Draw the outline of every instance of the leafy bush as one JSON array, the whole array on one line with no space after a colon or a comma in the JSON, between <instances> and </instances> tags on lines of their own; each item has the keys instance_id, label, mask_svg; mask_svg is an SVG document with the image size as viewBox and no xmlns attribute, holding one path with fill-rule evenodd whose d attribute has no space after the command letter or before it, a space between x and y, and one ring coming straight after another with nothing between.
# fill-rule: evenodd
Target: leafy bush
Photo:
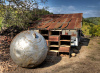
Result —
<instances>
[{"instance_id":1,"label":"leafy bush","mask_svg":"<svg viewBox=\"0 0 100 73\"><path fill-rule=\"evenodd\" d=\"M46 9L36 9L36 11L32 10L26 10L21 7L17 8L13 8L12 6L4 6L5 8L6 9L2 8L2 6L0 6L1 10L0 11L3 13L2 17L3 19L1 23L3 24L3 27L7 27L14 26L14 25L22 28L26 28L31 25L29 24L36 20L41 20L41 15L50 14L52 14L50 12L45 10ZM1 24L0 26L1 28Z\"/></svg>"},{"instance_id":2,"label":"leafy bush","mask_svg":"<svg viewBox=\"0 0 100 73\"><path fill-rule=\"evenodd\" d=\"M95 26L91 27L90 32L91 35L92 33L92 36L100 36L100 25L93 25Z\"/></svg>"},{"instance_id":3,"label":"leafy bush","mask_svg":"<svg viewBox=\"0 0 100 73\"><path fill-rule=\"evenodd\" d=\"M91 32L90 31L91 27L88 22L83 22L82 30L84 35L89 36L93 35L89 33Z\"/></svg>"},{"instance_id":4,"label":"leafy bush","mask_svg":"<svg viewBox=\"0 0 100 73\"><path fill-rule=\"evenodd\" d=\"M0 19L0 30L1 30L3 18L1 16Z\"/></svg>"},{"instance_id":5,"label":"leafy bush","mask_svg":"<svg viewBox=\"0 0 100 73\"><path fill-rule=\"evenodd\" d=\"M99 25L100 23L100 17L91 17L89 18L85 18L84 21L89 23L93 23L97 25Z\"/></svg>"},{"instance_id":6,"label":"leafy bush","mask_svg":"<svg viewBox=\"0 0 100 73\"><path fill-rule=\"evenodd\" d=\"M83 23L82 30L84 35L89 36L100 36L100 24L96 25L97 24L92 23L93 21L90 22L90 19L83 19ZM93 18L92 17L92 19L93 19ZM96 21L96 20L95 19L95 21ZM98 22L99 24L99 21Z\"/></svg>"}]
</instances>

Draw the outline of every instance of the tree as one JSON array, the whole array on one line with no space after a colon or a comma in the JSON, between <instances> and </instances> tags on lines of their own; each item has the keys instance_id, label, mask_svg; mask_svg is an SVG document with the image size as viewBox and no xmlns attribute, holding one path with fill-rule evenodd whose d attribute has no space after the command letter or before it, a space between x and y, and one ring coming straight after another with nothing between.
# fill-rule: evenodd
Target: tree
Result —
<instances>
[{"instance_id":1,"label":"tree","mask_svg":"<svg viewBox=\"0 0 100 73\"><path fill-rule=\"evenodd\" d=\"M3 23L7 25L3 25L5 26L9 25L8 26L16 25L24 28L28 26L31 21L32 23L33 19L37 16L34 16L38 13L37 12L36 10L35 13L34 15L33 12L34 8L35 10L37 9L38 11L38 5L41 3L45 4L43 3L47 2L47 0L5 0L4 4L3 2L2 5L6 7L5 10L4 19ZM9 5L5 3L8 2L9 2Z\"/></svg>"}]
</instances>

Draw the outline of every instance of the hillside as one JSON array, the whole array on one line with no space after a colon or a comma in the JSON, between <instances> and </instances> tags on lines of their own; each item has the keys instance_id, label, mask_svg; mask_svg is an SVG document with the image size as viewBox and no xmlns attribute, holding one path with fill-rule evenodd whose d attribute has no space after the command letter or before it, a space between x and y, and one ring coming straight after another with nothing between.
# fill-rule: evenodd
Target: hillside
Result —
<instances>
[{"instance_id":1,"label":"hillside","mask_svg":"<svg viewBox=\"0 0 100 73\"><path fill-rule=\"evenodd\" d=\"M84 21L91 23L98 25L100 24L100 17L90 17L88 18L84 18Z\"/></svg>"},{"instance_id":2,"label":"hillside","mask_svg":"<svg viewBox=\"0 0 100 73\"><path fill-rule=\"evenodd\" d=\"M92 17L88 18L83 18L83 23L82 30L84 35L87 36L100 36L100 17Z\"/></svg>"}]
</instances>

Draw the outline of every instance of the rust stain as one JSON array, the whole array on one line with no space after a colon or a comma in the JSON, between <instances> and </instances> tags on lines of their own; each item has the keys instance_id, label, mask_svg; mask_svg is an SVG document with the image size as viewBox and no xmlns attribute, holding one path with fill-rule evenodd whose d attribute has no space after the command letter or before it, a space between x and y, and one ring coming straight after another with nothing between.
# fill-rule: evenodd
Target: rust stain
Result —
<instances>
[{"instance_id":1,"label":"rust stain","mask_svg":"<svg viewBox=\"0 0 100 73\"><path fill-rule=\"evenodd\" d=\"M54 28L58 29L60 27L60 29L63 29L63 28L67 27L66 29L77 29L82 27L81 22L82 22L82 15L83 15L83 13L76 13L76 14L52 14L52 15L45 15L45 16L43 16L43 18L42 18L42 23L39 24L38 26L36 26L36 28L41 28L42 29L42 28L47 28L47 30L54 29ZM67 24L64 23L70 23L68 24L68 27ZM53 26L55 26L53 27ZM63 24L63 25L62 25ZM61 27L60 27L61 26Z\"/></svg>"},{"instance_id":2,"label":"rust stain","mask_svg":"<svg viewBox=\"0 0 100 73\"><path fill-rule=\"evenodd\" d=\"M71 36L77 36L76 33L75 35L73 31Z\"/></svg>"},{"instance_id":3,"label":"rust stain","mask_svg":"<svg viewBox=\"0 0 100 73\"><path fill-rule=\"evenodd\" d=\"M63 29L64 28L68 25L68 23L64 23L61 28Z\"/></svg>"},{"instance_id":4,"label":"rust stain","mask_svg":"<svg viewBox=\"0 0 100 73\"><path fill-rule=\"evenodd\" d=\"M58 28L63 24L61 23L56 23L58 24L54 26L54 28Z\"/></svg>"},{"instance_id":5,"label":"rust stain","mask_svg":"<svg viewBox=\"0 0 100 73\"><path fill-rule=\"evenodd\" d=\"M48 29L53 29L56 24L57 26L57 22L53 22L55 23L51 23L53 24L51 25L46 29L50 30Z\"/></svg>"},{"instance_id":6,"label":"rust stain","mask_svg":"<svg viewBox=\"0 0 100 73\"><path fill-rule=\"evenodd\" d=\"M68 29L74 29L75 23L74 22L70 22L67 28Z\"/></svg>"}]
</instances>

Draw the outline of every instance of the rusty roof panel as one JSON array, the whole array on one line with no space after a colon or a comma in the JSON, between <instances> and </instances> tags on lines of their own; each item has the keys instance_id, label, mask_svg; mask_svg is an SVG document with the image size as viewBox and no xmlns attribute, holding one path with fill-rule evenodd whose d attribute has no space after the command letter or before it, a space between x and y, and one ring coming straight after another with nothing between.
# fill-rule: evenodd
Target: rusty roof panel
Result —
<instances>
[{"instance_id":1,"label":"rusty roof panel","mask_svg":"<svg viewBox=\"0 0 100 73\"><path fill-rule=\"evenodd\" d=\"M41 26L42 26L46 23L40 23L38 27L37 25L37 28L41 28Z\"/></svg>"},{"instance_id":2,"label":"rusty roof panel","mask_svg":"<svg viewBox=\"0 0 100 73\"><path fill-rule=\"evenodd\" d=\"M68 25L67 29L75 29L74 26L75 28L75 23L74 22L70 22Z\"/></svg>"},{"instance_id":3,"label":"rusty roof panel","mask_svg":"<svg viewBox=\"0 0 100 73\"><path fill-rule=\"evenodd\" d=\"M61 20L59 17L56 21L56 22L60 22Z\"/></svg>"},{"instance_id":4,"label":"rusty roof panel","mask_svg":"<svg viewBox=\"0 0 100 73\"><path fill-rule=\"evenodd\" d=\"M66 15L63 15L63 18L67 18L68 17L67 13Z\"/></svg>"},{"instance_id":5,"label":"rusty roof panel","mask_svg":"<svg viewBox=\"0 0 100 73\"><path fill-rule=\"evenodd\" d=\"M45 28L49 27L52 23L53 22L50 22L45 25L40 28Z\"/></svg>"},{"instance_id":6,"label":"rusty roof panel","mask_svg":"<svg viewBox=\"0 0 100 73\"><path fill-rule=\"evenodd\" d=\"M61 18L63 19L59 22L64 22L68 19L66 18Z\"/></svg>"},{"instance_id":7,"label":"rusty roof panel","mask_svg":"<svg viewBox=\"0 0 100 73\"><path fill-rule=\"evenodd\" d=\"M83 14L81 13L77 15L77 18L81 18Z\"/></svg>"},{"instance_id":8,"label":"rusty roof panel","mask_svg":"<svg viewBox=\"0 0 100 73\"><path fill-rule=\"evenodd\" d=\"M54 19L52 21L54 22L58 19Z\"/></svg>"},{"instance_id":9,"label":"rusty roof panel","mask_svg":"<svg viewBox=\"0 0 100 73\"><path fill-rule=\"evenodd\" d=\"M69 13L68 18L72 18L73 14L70 14Z\"/></svg>"},{"instance_id":10,"label":"rusty roof panel","mask_svg":"<svg viewBox=\"0 0 100 73\"><path fill-rule=\"evenodd\" d=\"M82 19L81 18L77 18L77 21L82 22Z\"/></svg>"},{"instance_id":11,"label":"rusty roof panel","mask_svg":"<svg viewBox=\"0 0 100 73\"><path fill-rule=\"evenodd\" d=\"M76 26L74 27L78 28L81 28L82 26L81 27L81 22L76 22Z\"/></svg>"},{"instance_id":12,"label":"rusty roof panel","mask_svg":"<svg viewBox=\"0 0 100 73\"><path fill-rule=\"evenodd\" d=\"M64 22L70 22L71 20L71 18L66 18L68 19Z\"/></svg>"},{"instance_id":13,"label":"rusty roof panel","mask_svg":"<svg viewBox=\"0 0 100 73\"><path fill-rule=\"evenodd\" d=\"M56 29L60 27L63 23L56 23L58 24L53 27L56 28Z\"/></svg>"},{"instance_id":14,"label":"rusty roof panel","mask_svg":"<svg viewBox=\"0 0 100 73\"><path fill-rule=\"evenodd\" d=\"M81 23L82 21L82 15L84 14L80 13L75 13L77 14L58 14L46 15L42 17L42 23L39 24L35 27L38 28L47 28L48 30L51 29L59 29L57 28L62 29L64 29L62 28L67 29L78 29L82 27Z\"/></svg>"},{"instance_id":15,"label":"rusty roof panel","mask_svg":"<svg viewBox=\"0 0 100 73\"><path fill-rule=\"evenodd\" d=\"M55 23L51 23L53 24L51 25L46 29L54 29L54 26L57 25L57 22L53 22Z\"/></svg>"},{"instance_id":16,"label":"rusty roof panel","mask_svg":"<svg viewBox=\"0 0 100 73\"><path fill-rule=\"evenodd\" d=\"M76 18L72 18L71 22L74 22L72 23L76 22L77 19Z\"/></svg>"},{"instance_id":17,"label":"rusty roof panel","mask_svg":"<svg viewBox=\"0 0 100 73\"><path fill-rule=\"evenodd\" d=\"M63 23L62 28L61 26L62 29L66 27L67 27L68 23Z\"/></svg>"},{"instance_id":18,"label":"rusty roof panel","mask_svg":"<svg viewBox=\"0 0 100 73\"><path fill-rule=\"evenodd\" d=\"M72 18L77 18L77 14L73 14Z\"/></svg>"}]
</instances>

